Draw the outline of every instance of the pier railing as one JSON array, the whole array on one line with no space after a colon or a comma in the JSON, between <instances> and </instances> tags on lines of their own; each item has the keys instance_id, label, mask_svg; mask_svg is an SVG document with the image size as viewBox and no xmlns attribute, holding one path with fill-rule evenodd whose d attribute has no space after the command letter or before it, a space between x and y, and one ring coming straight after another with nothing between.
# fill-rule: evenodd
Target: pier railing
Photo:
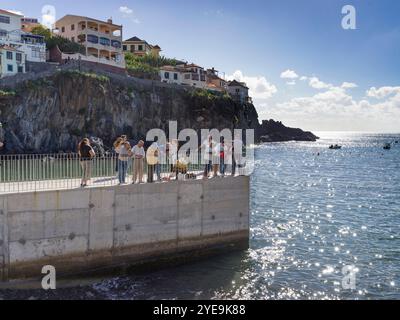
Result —
<instances>
[{"instance_id":1,"label":"pier railing","mask_svg":"<svg viewBox=\"0 0 400 320\"><path fill-rule=\"evenodd\" d=\"M49 190L71 189L80 187L83 172L79 155L75 153L69 153L65 154L46 154L24 155L0 155L0 194L32 191ZM203 178L205 166L200 154L187 157L185 163L173 163L166 156L166 162L162 164L151 165L143 158L144 167L143 183L151 183L160 181L165 182L173 180L181 180L198 179ZM92 159L91 180L88 186L110 186L119 184L118 175L118 154L108 153L101 156L97 156ZM239 174L244 175L246 170L239 166L231 165L218 166L218 176ZM129 159L126 182L133 183L134 159ZM211 165L210 170L210 177L213 176L213 169Z\"/></svg>"}]
</instances>

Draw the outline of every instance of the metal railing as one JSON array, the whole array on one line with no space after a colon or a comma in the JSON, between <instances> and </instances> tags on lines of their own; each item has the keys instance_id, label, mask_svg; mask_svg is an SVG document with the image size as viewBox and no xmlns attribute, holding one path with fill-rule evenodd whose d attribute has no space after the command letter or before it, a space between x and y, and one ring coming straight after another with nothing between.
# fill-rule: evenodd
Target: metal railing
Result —
<instances>
[{"instance_id":1,"label":"metal railing","mask_svg":"<svg viewBox=\"0 0 400 320\"><path fill-rule=\"evenodd\" d=\"M78 154L72 153L68 154L47 154L25 155L0 155L0 194L11 193L46 190L51 190L72 189L80 187L83 172ZM166 164L149 165L143 158L143 183L149 183L162 181L198 179L203 178L205 167L200 154L187 157L185 163L172 163L166 156ZM89 186L111 186L119 184L118 173L118 154L108 153L100 157L95 157L90 161L92 162ZM245 169L238 166L224 165L224 169L218 165L218 176L226 175L245 174ZM129 159L126 182L133 183L134 159ZM211 165L210 172L210 176L213 176L213 169Z\"/></svg>"}]
</instances>

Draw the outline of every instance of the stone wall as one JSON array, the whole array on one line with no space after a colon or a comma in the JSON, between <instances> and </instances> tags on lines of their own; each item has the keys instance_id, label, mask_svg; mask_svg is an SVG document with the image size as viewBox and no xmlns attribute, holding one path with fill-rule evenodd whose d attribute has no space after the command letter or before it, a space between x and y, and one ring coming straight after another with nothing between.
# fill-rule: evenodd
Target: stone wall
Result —
<instances>
[{"instance_id":1,"label":"stone wall","mask_svg":"<svg viewBox=\"0 0 400 320\"><path fill-rule=\"evenodd\" d=\"M151 263L159 264L163 261L179 260L235 248L247 248L249 237L249 177L228 177L223 179L188 181L115 187L13 194L0 196L0 275L3 280L29 278L40 278L43 265L52 265L56 267L58 277L92 272L96 270Z\"/></svg>"}]
</instances>

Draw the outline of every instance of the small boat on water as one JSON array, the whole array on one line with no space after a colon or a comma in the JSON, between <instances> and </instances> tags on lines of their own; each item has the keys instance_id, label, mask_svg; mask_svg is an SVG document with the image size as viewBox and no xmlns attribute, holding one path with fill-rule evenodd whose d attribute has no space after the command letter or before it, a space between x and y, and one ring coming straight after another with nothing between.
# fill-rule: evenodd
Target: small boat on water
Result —
<instances>
[{"instance_id":1,"label":"small boat on water","mask_svg":"<svg viewBox=\"0 0 400 320\"><path fill-rule=\"evenodd\" d=\"M383 149L388 150L392 149L391 148L391 144L390 143L386 143L383 148Z\"/></svg>"},{"instance_id":2,"label":"small boat on water","mask_svg":"<svg viewBox=\"0 0 400 320\"><path fill-rule=\"evenodd\" d=\"M329 148L329 149L334 150L338 150L342 148L343 147L337 144L335 145L331 145Z\"/></svg>"}]
</instances>

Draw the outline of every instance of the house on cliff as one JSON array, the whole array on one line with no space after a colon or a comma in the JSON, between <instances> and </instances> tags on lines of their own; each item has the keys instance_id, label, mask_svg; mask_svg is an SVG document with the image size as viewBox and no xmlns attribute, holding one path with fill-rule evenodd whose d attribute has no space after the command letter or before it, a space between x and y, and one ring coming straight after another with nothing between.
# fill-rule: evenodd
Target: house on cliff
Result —
<instances>
[{"instance_id":1,"label":"house on cliff","mask_svg":"<svg viewBox=\"0 0 400 320\"><path fill-rule=\"evenodd\" d=\"M234 100L241 103L252 103L252 101L250 97L249 96L249 89L245 83L234 80L229 82L227 86L227 90L229 94L232 98Z\"/></svg>"},{"instance_id":2,"label":"house on cliff","mask_svg":"<svg viewBox=\"0 0 400 320\"><path fill-rule=\"evenodd\" d=\"M160 73L161 81L165 83L172 83L181 85L185 85L189 86L203 89L207 87L206 77L206 73L203 67L201 67L195 64L191 63L192 64L180 64L176 66L164 66L160 68Z\"/></svg>"},{"instance_id":3,"label":"house on cliff","mask_svg":"<svg viewBox=\"0 0 400 320\"><path fill-rule=\"evenodd\" d=\"M71 15L67 15L57 21L55 25L59 35L72 41L81 44L85 49L85 55L80 54L70 55L63 53L62 59L80 59L84 61L100 64L119 69L125 69L125 61L122 49L122 33L123 29L122 25L115 25L111 19L104 21L82 16Z\"/></svg>"},{"instance_id":4,"label":"house on cliff","mask_svg":"<svg viewBox=\"0 0 400 320\"><path fill-rule=\"evenodd\" d=\"M227 90L227 81L219 76L219 72L214 68L210 68L212 69L207 69L206 73L207 85L207 89L214 91L221 92L226 92Z\"/></svg>"},{"instance_id":5,"label":"house on cliff","mask_svg":"<svg viewBox=\"0 0 400 320\"><path fill-rule=\"evenodd\" d=\"M0 45L0 78L14 75L18 73L25 73L26 63L26 55L24 52L12 47L4 45Z\"/></svg>"},{"instance_id":6,"label":"house on cliff","mask_svg":"<svg viewBox=\"0 0 400 320\"><path fill-rule=\"evenodd\" d=\"M26 54L26 61L31 62L46 62L46 44L43 36L32 34L24 31L22 27L24 18L22 15L0 9L0 45L11 47Z\"/></svg>"},{"instance_id":7,"label":"house on cliff","mask_svg":"<svg viewBox=\"0 0 400 320\"><path fill-rule=\"evenodd\" d=\"M128 52L138 56L153 55L159 58L161 50L160 46L156 45L152 45L150 44L146 41L135 36L133 37L128 39L124 41L123 42L123 49L124 53Z\"/></svg>"}]
</instances>

